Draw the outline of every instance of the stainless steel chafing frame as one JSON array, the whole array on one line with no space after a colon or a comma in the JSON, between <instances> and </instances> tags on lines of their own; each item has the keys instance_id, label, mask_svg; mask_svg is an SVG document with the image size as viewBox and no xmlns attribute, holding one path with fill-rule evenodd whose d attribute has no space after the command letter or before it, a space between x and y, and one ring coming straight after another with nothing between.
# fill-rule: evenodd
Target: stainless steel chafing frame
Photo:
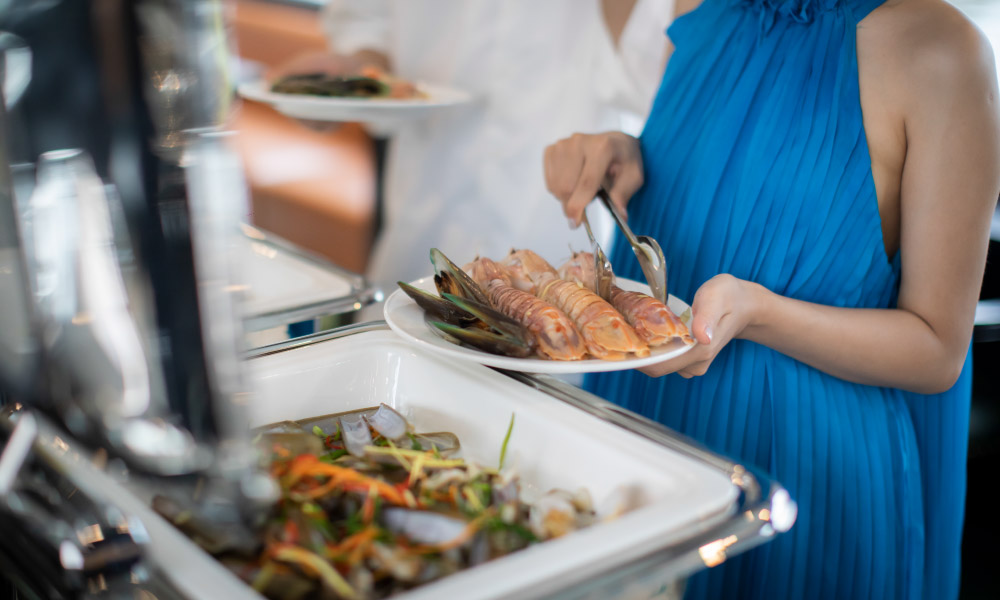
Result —
<instances>
[{"instance_id":1,"label":"stainless steel chafing frame","mask_svg":"<svg viewBox=\"0 0 1000 600\"><path fill-rule=\"evenodd\" d=\"M552 377L494 369L507 377L699 462L724 474L739 490L737 502L724 516L706 517L706 521L691 524L680 533L680 541L624 563L610 564L603 570L594 570L585 580L566 586L558 581L549 581L531 590L531 597L570 600L613 597L632 585L660 585L683 578L763 543L789 528L795 519L795 505L781 485L701 446L697 443L661 425ZM131 590L155 590L156 597L197 599L231 596L244 584L226 571L213 572L200 562L201 553L183 553L189 541L178 531L154 515L143 499L149 491L142 480L125 483L89 464L87 457L70 450L74 445L54 444L51 431L35 440L35 453L58 465L88 497L105 505L116 507L121 514L138 517L158 544L144 549L141 565L147 574L145 581L117 590L123 597L130 596ZM368 332L389 330L384 320L343 327L251 350L246 356L250 359L271 355ZM6 459L8 447L0 450ZM78 481L90 481L85 487ZM95 492L92 484L101 488Z\"/></svg>"},{"instance_id":2,"label":"stainless steel chafing frame","mask_svg":"<svg viewBox=\"0 0 1000 600\"><path fill-rule=\"evenodd\" d=\"M381 299L382 292L369 284L365 277L338 266L272 233L248 224L242 224L242 229L245 236L253 242L263 244L316 267L333 273L347 281L351 289L347 295L256 314L245 315L244 322L247 331L259 331L301 321L356 311Z\"/></svg>"},{"instance_id":3,"label":"stainless steel chafing frame","mask_svg":"<svg viewBox=\"0 0 1000 600\"><path fill-rule=\"evenodd\" d=\"M785 488L765 475L752 472L747 467L709 450L698 443L662 425L551 376L494 369L498 372L534 389L724 473L739 490L738 500L729 516L722 521L704 526L693 524L682 541L650 553L624 565L616 564L594 573L586 580L569 588L559 589L559 582L552 582L542 590L536 590L536 597L558 598L562 600L608 597L627 583L650 578L660 581L681 579L705 568L720 564L730 557L746 551L771 539L777 534L788 530L795 521L796 507ZM383 321L373 321L322 332L254 349L245 355L250 359L276 354L370 331L387 330L389 326Z\"/></svg>"}]
</instances>

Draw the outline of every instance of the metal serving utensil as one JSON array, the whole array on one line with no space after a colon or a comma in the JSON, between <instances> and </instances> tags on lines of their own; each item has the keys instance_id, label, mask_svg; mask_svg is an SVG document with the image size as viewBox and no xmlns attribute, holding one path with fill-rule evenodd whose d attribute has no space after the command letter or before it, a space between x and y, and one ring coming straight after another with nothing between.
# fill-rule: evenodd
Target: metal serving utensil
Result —
<instances>
[{"instance_id":1,"label":"metal serving utensil","mask_svg":"<svg viewBox=\"0 0 1000 600\"><path fill-rule=\"evenodd\" d=\"M582 217L582 221L591 244L594 257L595 267L595 289L603 299L610 301L610 294L612 285L614 282L614 274L609 260L595 238L590 225L585 210Z\"/></svg>"},{"instance_id":2,"label":"metal serving utensil","mask_svg":"<svg viewBox=\"0 0 1000 600\"><path fill-rule=\"evenodd\" d=\"M637 236L632 232L623 216L611 200L604 188L598 190L597 195L614 217L617 224L626 237L636 256L654 297L666 304L668 298L667 277L667 267L662 249L656 240L651 237L643 235Z\"/></svg>"}]
</instances>

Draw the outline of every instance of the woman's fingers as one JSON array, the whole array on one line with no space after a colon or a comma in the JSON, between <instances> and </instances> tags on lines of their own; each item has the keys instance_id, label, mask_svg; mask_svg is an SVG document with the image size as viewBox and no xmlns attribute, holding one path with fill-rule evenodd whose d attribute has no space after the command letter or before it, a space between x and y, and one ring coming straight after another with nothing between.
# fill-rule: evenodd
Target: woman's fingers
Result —
<instances>
[{"instance_id":1,"label":"woman's fingers","mask_svg":"<svg viewBox=\"0 0 1000 600\"><path fill-rule=\"evenodd\" d=\"M719 330L720 322L730 313L738 281L730 275L717 275L702 285L696 293L692 305L692 316L691 331L698 343L707 346L712 343L715 332Z\"/></svg>"},{"instance_id":2,"label":"woman's fingers","mask_svg":"<svg viewBox=\"0 0 1000 600\"><path fill-rule=\"evenodd\" d=\"M546 185L549 191L563 204L564 212L574 226L580 223L584 210L602 186L608 190L613 202L623 209L631 197L642 184L642 165L637 139L619 132L611 132L597 135L577 134L554 143L546 149L543 159Z\"/></svg>"},{"instance_id":3,"label":"woman's fingers","mask_svg":"<svg viewBox=\"0 0 1000 600\"><path fill-rule=\"evenodd\" d=\"M623 164L613 164L609 174L608 194L614 204L619 208L623 215L627 217L627 204L632 197L642 186L644 182L643 170L641 161L630 161Z\"/></svg>"},{"instance_id":4,"label":"woman's fingers","mask_svg":"<svg viewBox=\"0 0 1000 600\"><path fill-rule=\"evenodd\" d=\"M696 365L703 364L710 364L714 356L712 349L708 347L699 345L678 357L663 362L640 368L641 372L652 377L659 377L671 373L676 373L683 374Z\"/></svg>"},{"instance_id":5,"label":"woman's fingers","mask_svg":"<svg viewBox=\"0 0 1000 600\"><path fill-rule=\"evenodd\" d=\"M704 283L696 293L691 305L693 317L690 329L698 344L687 352L673 359L641 369L645 374L656 377L675 372L686 378L704 375L708 370L721 349L742 332L749 318L746 307L752 304L748 299L746 282L727 274L720 274Z\"/></svg>"},{"instance_id":6,"label":"woman's fingers","mask_svg":"<svg viewBox=\"0 0 1000 600\"><path fill-rule=\"evenodd\" d=\"M611 150L603 145L584 155L584 161L573 191L569 199L564 203L564 211L569 219L573 222L574 226L578 226L582 220L583 213L587 206L595 197L598 191L602 186L612 160Z\"/></svg>"},{"instance_id":7,"label":"woman's fingers","mask_svg":"<svg viewBox=\"0 0 1000 600\"><path fill-rule=\"evenodd\" d=\"M571 196L583 165L583 154L567 147L567 140L563 140L546 148L544 160L546 186L549 192L565 205Z\"/></svg>"}]
</instances>

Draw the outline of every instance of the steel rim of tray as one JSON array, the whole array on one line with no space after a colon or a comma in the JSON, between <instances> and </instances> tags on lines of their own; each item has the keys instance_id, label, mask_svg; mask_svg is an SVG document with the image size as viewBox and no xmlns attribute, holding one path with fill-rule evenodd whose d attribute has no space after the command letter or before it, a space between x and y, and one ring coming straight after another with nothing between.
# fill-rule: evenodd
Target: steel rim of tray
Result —
<instances>
[{"instance_id":1,"label":"steel rim of tray","mask_svg":"<svg viewBox=\"0 0 1000 600\"><path fill-rule=\"evenodd\" d=\"M347 295L296 306L268 311L257 314L249 315L244 318L244 325L248 331L259 331L304 320L359 310L365 306L381 300L382 292L371 287L364 276L345 269L286 240L277 235L245 223L240 225L244 235L254 242L270 246L323 270L331 272L347 281L351 290Z\"/></svg>"}]
</instances>

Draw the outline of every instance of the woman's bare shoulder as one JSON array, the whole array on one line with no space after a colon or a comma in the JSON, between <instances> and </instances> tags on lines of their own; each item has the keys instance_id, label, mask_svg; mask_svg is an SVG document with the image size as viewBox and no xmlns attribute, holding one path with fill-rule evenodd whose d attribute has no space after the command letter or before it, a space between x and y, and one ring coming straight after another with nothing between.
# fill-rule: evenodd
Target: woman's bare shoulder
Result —
<instances>
[{"instance_id":1,"label":"woman's bare shoulder","mask_svg":"<svg viewBox=\"0 0 1000 600\"><path fill-rule=\"evenodd\" d=\"M996 90L997 82L994 54L988 39L962 12L944 0L889 0L873 12L858 25L858 40L877 50L866 54L876 60L884 60L899 76L899 81L910 94L947 94L951 93Z\"/></svg>"}]
</instances>

